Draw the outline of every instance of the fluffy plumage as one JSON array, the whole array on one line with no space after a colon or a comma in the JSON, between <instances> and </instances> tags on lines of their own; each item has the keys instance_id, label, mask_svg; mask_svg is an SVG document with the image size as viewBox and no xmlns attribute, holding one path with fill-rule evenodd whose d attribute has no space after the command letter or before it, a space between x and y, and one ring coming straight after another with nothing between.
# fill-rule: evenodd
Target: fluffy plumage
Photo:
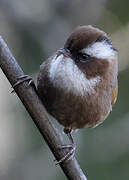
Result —
<instances>
[{"instance_id":1,"label":"fluffy plumage","mask_svg":"<svg viewBox=\"0 0 129 180\"><path fill-rule=\"evenodd\" d=\"M52 115L67 129L74 129L83 128L94 127L104 121L110 112L112 108L112 104L114 104L116 100L117 94L117 71L118 73L117 53L116 49L113 47L111 41L106 34L102 31L98 29L91 26L81 26L74 31L65 43L64 48L58 51L41 65L37 85L39 95L48 111Z\"/></svg>"}]
</instances>

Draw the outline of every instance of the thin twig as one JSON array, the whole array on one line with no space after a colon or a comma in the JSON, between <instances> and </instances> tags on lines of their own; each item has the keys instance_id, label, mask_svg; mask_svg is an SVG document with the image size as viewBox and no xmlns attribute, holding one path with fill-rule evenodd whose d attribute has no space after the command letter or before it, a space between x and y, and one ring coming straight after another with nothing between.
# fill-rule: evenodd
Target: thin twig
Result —
<instances>
[{"instance_id":1,"label":"thin twig","mask_svg":"<svg viewBox=\"0 0 129 180\"><path fill-rule=\"evenodd\" d=\"M50 121L50 117L46 111L42 103L35 90L32 86L27 86L28 84L27 82L23 82L18 86L15 87L15 91L19 97L29 113L40 132L43 137L57 160L62 159L65 155L69 151L65 149L61 150L57 150L62 144L63 146L63 139L56 128L54 126ZM13 56L10 51L3 39L0 36L0 66L2 70L11 84L12 85L16 83L19 77L24 75L24 74L22 70ZM68 161L63 161L65 162L60 163L60 165L65 174L69 180L87 180L87 179L83 173L77 161L74 156L74 158Z\"/></svg>"}]
</instances>

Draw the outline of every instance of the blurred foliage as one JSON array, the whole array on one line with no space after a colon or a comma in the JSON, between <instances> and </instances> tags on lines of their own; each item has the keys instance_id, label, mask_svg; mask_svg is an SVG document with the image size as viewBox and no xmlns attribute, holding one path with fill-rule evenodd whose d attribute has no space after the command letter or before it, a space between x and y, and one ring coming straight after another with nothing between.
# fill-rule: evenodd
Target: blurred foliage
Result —
<instances>
[{"instance_id":1,"label":"blurred foliage","mask_svg":"<svg viewBox=\"0 0 129 180\"><path fill-rule=\"evenodd\" d=\"M108 5L107 7L111 12L117 16L123 25L128 24L129 20L129 13L128 9L129 5L129 1L128 0L124 0L124 2L122 1L114 0L110 0L108 1Z\"/></svg>"},{"instance_id":2,"label":"blurred foliage","mask_svg":"<svg viewBox=\"0 0 129 180\"><path fill-rule=\"evenodd\" d=\"M57 0L53 1L47 0L24 0L20 1L14 0L0 0L0 33L7 42L9 47L22 67L26 74L31 74L35 81L41 63L55 51L59 48L62 47L66 39L76 26L80 25L91 24L101 28L111 36L113 43L119 52L119 94L117 102L108 118L105 122L95 129L81 130L74 134L74 138L76 142L77 146L76 156L80 164L87 176L89 180L93 179L98 180L102 179L107 180L121 179L128 180L129 176L128 165L129 167L129 144L128 140L129 134L129 103L128 99L129 85L129 53L128 49L129 43L129 13L128 9L129 5L129 0L122 1L118 0L100 0L96 1L92 0ZM15 96L9 94L10 85L1 71L0 73L0 90L2 95L0 101L0 115L1 119L0 132L0 179L26 180L33 179L39 180L43 179L50 180L66 179L62 171L58 167L56 168L53 161L53 156L28 114L25 110L19 99ZM62 128L57 122L53 121L59 129L61 132ZM65 136L64 136L65 141L69 142Z\"/></svg>"},{"instance_id":3,"label":"blurred foliage","mask_svg":"<svg viewBox=\"0 0 129 180\"><path fill-rule=\"evenodd\" d=\"M37 59L37 57L43 57L44 55L42 47L40 45L35 38L32 38L34 37L30 35L28 31L23 30L20 34L20 35L22 39L21 48L17 58L20 60L21 65L24 69L25 72L32 73L35 71L38 71L39 67L39 63L43 62L40 60L42 59Z\"/></svg>"}]
</instances>

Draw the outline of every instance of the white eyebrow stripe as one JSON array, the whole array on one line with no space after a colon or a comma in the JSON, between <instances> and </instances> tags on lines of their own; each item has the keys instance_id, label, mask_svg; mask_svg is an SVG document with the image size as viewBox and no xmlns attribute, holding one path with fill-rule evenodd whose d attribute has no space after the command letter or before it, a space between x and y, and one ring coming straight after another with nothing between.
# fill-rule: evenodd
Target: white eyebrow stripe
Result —
<instances>
[{"instance_id":1,"label":"white eyebrow stripe","mask_svg":"<svg viewBox=\"0 0 129 180\"><path fill-rule=\"evenodd\" d=\"M117 52L112 49L112 45L108 44L105 40L100 42L95 42L86 48L82 49L81 52L85 53L93 57L99 58L103 59L108 58L115 55Z\"/></svg>"}]
</instances>

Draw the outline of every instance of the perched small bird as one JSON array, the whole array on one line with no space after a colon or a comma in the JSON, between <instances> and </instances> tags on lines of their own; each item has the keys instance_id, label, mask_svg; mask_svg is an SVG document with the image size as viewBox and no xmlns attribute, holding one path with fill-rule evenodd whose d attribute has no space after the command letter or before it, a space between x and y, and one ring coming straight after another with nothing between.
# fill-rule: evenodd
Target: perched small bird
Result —
<instances>
[{"instance_id":1,"label":"perched small bird","mask_svg":"<svg viewBox=\"0 0 129 180\"><path fill-rule=\"evenodd\" d=\"M88 128L95 127L104 121L107 117L112 109L112 105L116 103L118 88L117 80L118 68L118 59L117 50L113 46L111 41L105 32L89 25L90 26L81 26L76 29L70 36L67 40L63 48L58 50L48 59L40 65L40 70L37 81L37 90L40 97L47 110L52 116L56 118L58 122L64 126L64 131L68 136L73 144L64 147L71 148L70 152L62 159L59 162L59 163L68 158L74 152L75 146L71 134L72 130L83 128ZM23 78L23 80L30 79L27 77ZM19 82L14 85L15 87Z\"/></svg>"},{"instance_id":2,"label":"perched small bird","mask_svg":"<svg viewBox=\"0 0 129 180\"><path fill-rule=\"evenodd\" d=\"M37 81L37 88L39 95L43 102L48 112L57 119L58 122L64 126L64 132L68 134L72 141L73 142L71 134L70 134L72 130L83 128L88 128L95 127L104 121L107 117L112 109L112 105L116 102L118 89L117 79L118 69L118 61L117 50L113 46L111 41L108 37L106 33L99 29L89 25L87 26L81 26L76 29L70 36L67 40L63 48L58 50L48 59L40 65L40 70Z\"/></svg>"}]
</instances>

